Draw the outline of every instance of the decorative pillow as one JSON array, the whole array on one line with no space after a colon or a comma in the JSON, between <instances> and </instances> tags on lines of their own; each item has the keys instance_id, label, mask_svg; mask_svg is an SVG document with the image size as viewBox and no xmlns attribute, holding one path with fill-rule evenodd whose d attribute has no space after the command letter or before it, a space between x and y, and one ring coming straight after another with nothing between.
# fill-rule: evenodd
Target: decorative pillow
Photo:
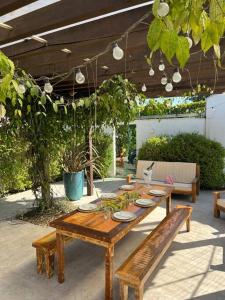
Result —
<instances>
[{"instance_id":1,"label":"decorative pillow","mask_svg":"<svg viewBox=\"0 0 225 300\"><path fill-rule=\"evenodd\" d=\"M170 175L168 175L165 180L165 183L168 184L173 185L174 183L174 178Z\"/></svg>"}]
</instances>

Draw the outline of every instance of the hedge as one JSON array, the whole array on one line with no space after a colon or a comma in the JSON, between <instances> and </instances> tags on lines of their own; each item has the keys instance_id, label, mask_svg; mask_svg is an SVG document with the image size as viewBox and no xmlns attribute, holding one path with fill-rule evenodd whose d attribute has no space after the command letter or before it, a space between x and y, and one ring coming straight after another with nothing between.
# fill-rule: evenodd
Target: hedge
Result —
<instances>
[{"instance_id":1,"label":"hedge","mask_svg":"<svg viewBox=\"0 0 225 300\"><path fill-rule=\"evenodd\" d=\"M145 142L139 151L138 159L142 160L165 161L190 162L194 162L200 165L200 180L202 188L214 189L223 187L225 182L225 176L223 171L224 167L225 150L221 144L206 138L203 136L196 133L188 134L190 133L183 133L176 136L163 136L150 138Z\"/></svg>"},{"instance_id":2,"label":"hedge","mask_svg":"<svg viewBox=\"0 0 225 300\"><path fill-rule=\"evenodd\" d=\"M29 177L29 170L30 164L29 157L27 153L28 145L24 139L11 135L7 134L7 132L0 127L0 195L13 192L22 191L31 187L31 181ZM97 133L94 140L96 148L99 154L101 166L100 170L103 177L107 177L109 168L112 162L112 139L109 135L102 133ZM50 164L50 170L51 176L53 181L62 179L62 170L60 162L61 156L60 151L56 151L49 156L51 157ZM94 177L97 177L96 173Z\"/></svg>"}]
</instances>

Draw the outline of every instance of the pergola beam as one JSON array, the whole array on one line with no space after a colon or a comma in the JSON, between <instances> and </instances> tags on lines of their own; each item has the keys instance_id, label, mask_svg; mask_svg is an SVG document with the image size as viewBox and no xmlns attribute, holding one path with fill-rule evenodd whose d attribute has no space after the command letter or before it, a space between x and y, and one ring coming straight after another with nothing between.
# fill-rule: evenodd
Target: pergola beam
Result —
<instances>
[{"instance_id":1,"label":"pergola beam","mask_svg":"<svg viewBox=\"0 0 225 300\"><path fill-rule=\"evenodd\" d=\"M36 1L37 0L1 0L0 5L0 16L2 16L15 10L27 5Z\"/></svg>"},{"instance_id":2,"label":"pergola beam","mask_svg":"<svg viewBox=\"0 0 225 300\"><path fill-rule=\"evenodd\" d=\"M126 0L122 1L108 0L103 1L99 0L94 1L92 0L68 0L66 1L61 1L49 6L45 7L31 13L8 22L9 25L13 27L13 29L9 35L5 30L0 29L0 41L1 45L27 38L31 36L46 32L75 23L79 22L105 14L110 13L113 11L122 9L137 4L147 1L141 0L142 1L132 0Z\"/></svg>"}]
</instances>

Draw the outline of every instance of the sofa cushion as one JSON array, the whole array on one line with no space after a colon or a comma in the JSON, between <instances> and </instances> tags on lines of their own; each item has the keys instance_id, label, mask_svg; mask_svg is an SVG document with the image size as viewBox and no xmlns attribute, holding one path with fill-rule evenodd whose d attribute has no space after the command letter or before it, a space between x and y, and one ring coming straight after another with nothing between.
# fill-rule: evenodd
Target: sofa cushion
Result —
<instances>
[{"instance_id":1,"label":"sofa cushion","mask_svg":"<svg viewBox=\"0 0 225 300\"><path fill-rule=\"evenodd\" d=\"M152 178L153 180L160 181L164 182L167 176L170 175L173 177L175 182L190 184L196 176L196 165L195 163L175 162L162 162L156 161L153 167L153 171ZM143 173L144 169L146 169L151 165L152 161L143 161L139 160L137 166L136 178L143 179Z\"/></svg>"},{"instance_id":2,"label":"sofa cushion","mask_svg":"<svg viewBox=\"0 0 225 300\"><path fill-rule=\"evenodd\" d=\"M174 191L180 191L178 190L189 192L193 191L192 190L192 184L188 184L175 182L174 183L173 185L168 184L161 181L157 181L153 180L150 182L153 184L157 184L165 186L172 186L174 189Z\"/></svg>"}]
</instances>

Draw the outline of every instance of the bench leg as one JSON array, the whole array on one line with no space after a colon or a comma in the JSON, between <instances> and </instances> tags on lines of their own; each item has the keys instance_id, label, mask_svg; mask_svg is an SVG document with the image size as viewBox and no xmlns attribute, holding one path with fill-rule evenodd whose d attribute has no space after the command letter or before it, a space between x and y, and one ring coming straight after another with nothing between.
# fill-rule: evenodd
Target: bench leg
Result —
<instances>
[{"instance_id":1,"label":"bench leg","mask_svg":"<svg viewBox=\"0 0 225 300\"><path fill-rule=\"evenodd\" d=\"M191 221L189 217L186 222L187 233L188 232L190 232L190 221Z\"/></svg>"},{"instance_id":2,"label":"bench leg","mask_svg":"<svg viewBox=\"0 0 225 300\"><path fill-rule=\"evenodd\" d=\"M50 255L49 253L45 253L45 264L47 277L50 278L53 276L54 260L54 254Z\"/></svg>"},{"instance_id":3,"label":"bench leg","mask_svg":"<svg viewBox=\"0 0 225 300\"><path fill-rule=\"evenodd\" d=\"M120 299L123 300L127 300L128 298L128 285L126 285L121 279L120 281Z\"/></svg>"},{"instance_id":4,"label":"bench leg","mask_svg":"<svg viewBox=\"0 0 225 300\"><path fill-rule=\"evenodd\" d=\"M41 249L36 248L36 252L37 266L37 272L38 274L42 274L43 272L43 253Z\"/></svg>"},{"instance_id":5,"label":"bench leg","mask_svg":"<svg viewBox=\"0 0 225 300\"><path fill-rule=\"evenodd\" d=\"M171 211L172 201L171 194L168 198L167 196L166 203L166 215L168 215Z\"/></svg>"},{"instance_id":6,"label":"bench leg","mask_svg":"<svg viewBox=\"0 0 225 300\"><path fill-rule=\"evenodd\" d=\"M195 194L197 194L196 185L197 184L193 184L192 187L192 202L195 203L196 203L196 201L197 195Z\"/></svg>"},{"instance_id":7,"label":"bench leg","mask_svg":"<svg viewBox=\"0 0 225 300\"><path fill-rule=\"evenodd\" d=\"M136 288L135 291L135 299L138 300L143 300L143 287L138 287L140 288Z\"/></svg>"}]
</instances>

